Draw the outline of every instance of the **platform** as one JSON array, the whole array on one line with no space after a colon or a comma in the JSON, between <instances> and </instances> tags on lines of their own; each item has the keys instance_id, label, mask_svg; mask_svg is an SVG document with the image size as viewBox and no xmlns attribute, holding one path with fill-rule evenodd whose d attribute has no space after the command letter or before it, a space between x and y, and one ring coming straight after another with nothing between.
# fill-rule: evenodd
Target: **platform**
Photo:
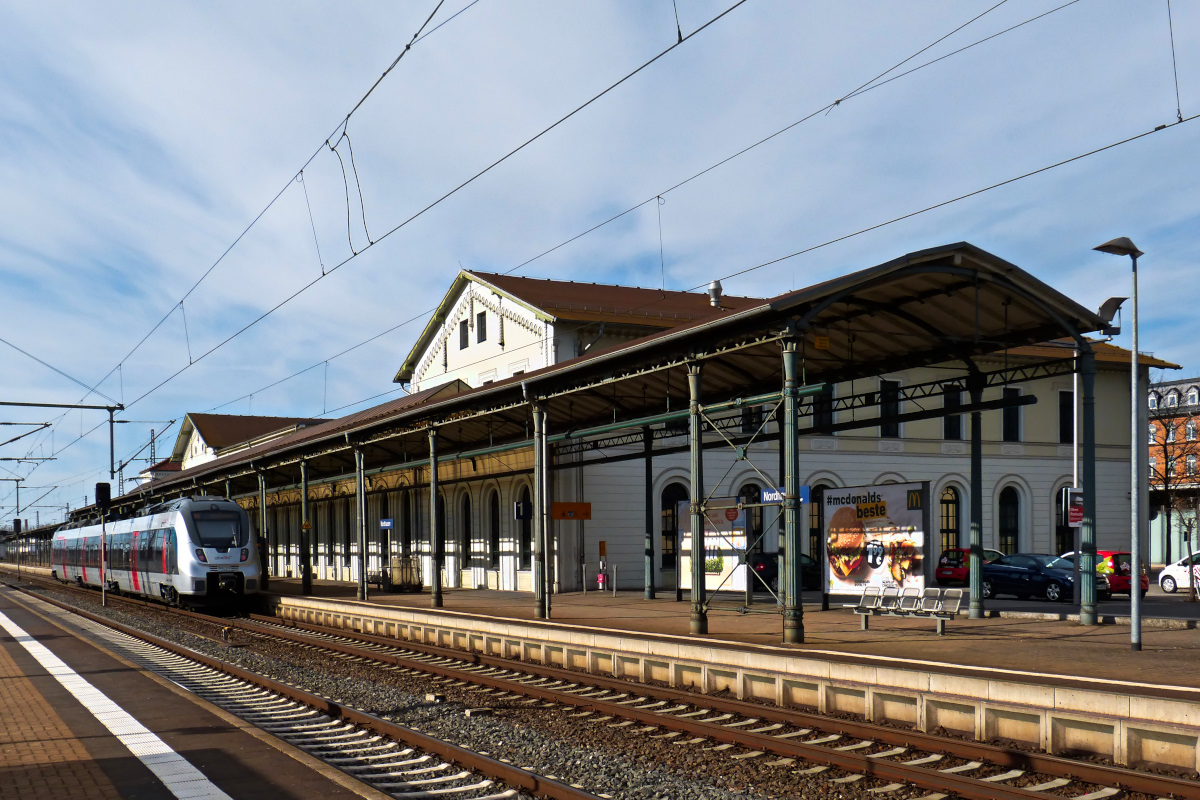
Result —
<instances>
[{"instance_id":1,"label":"platform","mask_svg":"<svg viewBox=\"0 0 1200 800\"><path fill-rule=\"evenodd\" d=\"M356 782L157 677L84 640L15 602L13 590L0 586L0 788L3 798L79 798L90 800L193 798L207 800L235 800L384 797L365 786L358 792Z\"/></svg>"},{"instance_id":2,"label":"platform","mask_svg":"<svg viewBox=\"0 0 1200 800\"><path fill-rule=\"evenodd\" d=\"M781 646L782 620L770 595L759 594L749 614L732 610L745 605L742 595L717 596L709 615L709 634L699 640L756 646L778 646L802 652L822 651L847 655L878 656L924 663L1023 671L1063 677L1097 678L1178 687L1200 688L1200 630L1194 630L1200 603L1188 603L1183 595L1164 596L1155 588L1145 600L1141 652L1131 652L1127 599L1101 603L1101 617L1108 623L1084 627L1071 618L1077 609L1066 603L997 601L988 604L989 618L970 621L964 613L948 624L946 636L937 636L930 619L890 617L876 618L868 631L861 631L858 617L834 602L828 611L820 611L819 594L806 597L804 620L805 644ZM647 601L639 591L601 592L554 594L549 622L565 626L582 626L641 634L689 637L690 607L685 591L683 602L675 601L674 591ZM443 589L443 610L466 614L518 620L534 620L534 602L532 594L489 590ZM371 589L369 603L430 611L430 593L387 593ZM354 584L314 580L314 597L353 601L357 592ZM301 595L299 579L272 577L269 592L291 597Z\"/></svg>"}]
</instances>

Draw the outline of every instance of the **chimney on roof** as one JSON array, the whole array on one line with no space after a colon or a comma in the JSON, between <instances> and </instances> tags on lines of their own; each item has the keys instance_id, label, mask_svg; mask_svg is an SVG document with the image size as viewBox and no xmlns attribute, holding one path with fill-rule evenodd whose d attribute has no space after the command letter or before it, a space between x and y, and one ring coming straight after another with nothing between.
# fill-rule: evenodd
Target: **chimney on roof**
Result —
<instances>
[{"instance_id":1,"label":"chimney on roof","mask_svg":"<svg viewBox=\"0 0 1200 800\"><path fill-rule=\"evenodd\" d=\"M719 280L714 280L709 284L708 291L711 305L715 308L719 309L722 307L721 302L722 286Z\"/></svg>"}]
</instances>

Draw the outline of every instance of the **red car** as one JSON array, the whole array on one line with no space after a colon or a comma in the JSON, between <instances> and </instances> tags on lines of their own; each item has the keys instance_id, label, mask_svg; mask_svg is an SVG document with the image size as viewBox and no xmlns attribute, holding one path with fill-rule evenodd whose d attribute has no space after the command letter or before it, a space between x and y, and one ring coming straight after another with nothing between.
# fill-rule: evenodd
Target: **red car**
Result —
<instances>
[{"instance_id":1,"label":"red car","mask_svg":"<svg viewBox=\"0 0 1200 800\"><path fill-rule=\"evenodd\" d=\"M966 548L948 548L941 553L935 573L936 582L940 585L951 583L966 583L968 579L970 550ZM984 563L988 563L1004 555L1001 551L984 548L982 555Z\"/></svg>"},{"instance_id":2,"label":"red car","mask_svg":"<svg viewBox=\"0 0 1200 800\"><path fill-rule=\"evenodd\" d=\"M1132 562L1131 553L1126 551L1104 550L1096 550L1096 571L1108 577L1112 593L1130 593ZM1144 597L1148 590L1149 578L1144 559L1141 564L1141 593ZM1060 557L1074 562L1077 557L1076 552L1067 552Z\"/></svg>"}]
</instances>

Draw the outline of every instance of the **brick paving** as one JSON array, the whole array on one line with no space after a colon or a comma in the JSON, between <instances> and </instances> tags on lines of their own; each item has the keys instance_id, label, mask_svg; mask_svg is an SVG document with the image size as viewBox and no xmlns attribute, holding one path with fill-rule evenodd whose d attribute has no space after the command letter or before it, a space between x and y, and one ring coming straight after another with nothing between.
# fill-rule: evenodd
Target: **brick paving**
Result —
<instances>
[{"instance_id":1,"label":"brick paving","mask_svg":"<svg viewBox=\"0 0 1200 800\"><path fill-rule=\"evenodd\" d=\"M17 664L4 649L0 647L0 796L7 798L79 798L83 800L108 800L122 797L117 789L56 711L46 701L30 679L24 676Z\"/></svg>"}]
</instances>

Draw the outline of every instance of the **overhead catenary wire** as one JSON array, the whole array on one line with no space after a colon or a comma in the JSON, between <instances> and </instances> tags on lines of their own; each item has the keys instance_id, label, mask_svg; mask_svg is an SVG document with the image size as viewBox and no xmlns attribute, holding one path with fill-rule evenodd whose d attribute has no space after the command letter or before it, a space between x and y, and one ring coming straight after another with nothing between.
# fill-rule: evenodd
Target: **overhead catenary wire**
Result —
<instances>
[{"instance_id":1,"label":"overhead catenary wire","mask_svg":"<svg viewBox=\"0 0 1200 800\"><path fill-rule=\"evenodd\" d=\"M362 249L329 268L320 276L310 281L197 357L192 362L173 373L127 405L132 406L164 386L192 366L218 350L305 292L314 285L406 226L532 144L640 73L686 42L690 40L745 4L749 0L738 0L736 2L684 37L682 42L672 44L558 119L399 223Z\"/></svg>"},{"instance_id":2,"label":"overhead catenary wire","mask_svg":"<svg viewBox=\"0 0 1200 800\"><path fill-rule=\"evenodd\" d=\"M930 43L840 98L825 105L680 181L652 196L519 263L501 274L511 274L540 259L653 202L664 203L663 195L680 188L728 163L847 100L900 79L1074 5L1081 0L1069 0L1067 2L982 38L885 80L881 79L922 53L978 20L1003 3L998 3ZM333 360L432 313L433 309L429 309L328 358ZM253 393L259 393L306 373L323 362L317 362L257 390ZM249 395L244 395L209 409L213 411L244 399ZM661 252L661 210L659 210L660 246ZM665 291L665 260L663 260L663 285Z\"/></svg>"},{"instance_id":3,"label":"overhead catenary wire","mask_svg":"<svg viewBox=\"0 0 1200 800\"><path fill-rule=\"evenodd\" d=\"M1168 15L1169 33L1174 79L1174 83L1177 105L1177 121L1183 121L1183 116L1181 110L1181 105L1179 87L1179 82L1173 30L1173 22L1171 10L1171 1L1166 1Z\"/></svg>"}]
</instances>

